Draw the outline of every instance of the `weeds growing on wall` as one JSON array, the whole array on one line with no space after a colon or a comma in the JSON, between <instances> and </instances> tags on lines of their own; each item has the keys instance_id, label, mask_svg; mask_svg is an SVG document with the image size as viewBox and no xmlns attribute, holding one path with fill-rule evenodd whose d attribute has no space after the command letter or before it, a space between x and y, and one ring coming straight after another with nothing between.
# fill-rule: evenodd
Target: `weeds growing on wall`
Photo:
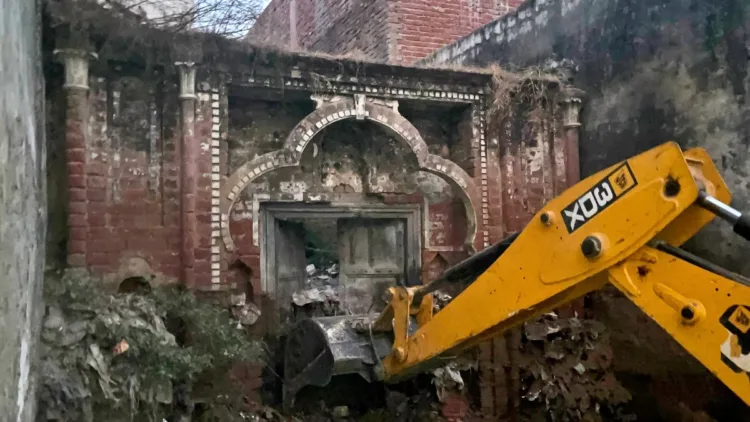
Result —
<instances>
[{"instance_id":1,"label":"weeds growing on wall","mask_svg":"<svg viewBox=\"0 0 750 422\"><path fill-rule=\"evenodd\" d=\"M44 321L40 395L40 415L42 420L69 421L158 421L181 410L175 408L191 402L191 390L211 379L210 387L220 387L215 381L224 378L232 366L239 363L259 361L261 345L251 341L222 308L197 300L190 292L164 288L145 294L109 294L101 290L96 281L83 272L68 272L59 280L48 280L45 284L46 316ZM208 399L205 406L229 406L225 392L212 394L210 389L201 394Z\"/></svg>"},{"instance_id":2,"label":"weeds growing on wall","mask_svg":"<svg viewBox=\"0 0 750 422\"><path fill-rule=\"evenodd\" d=\"M514 113L522 109L524 112L527 125L537 123L554 94L551 88L558 89L563 85L557 76L545 72L540 68L530 68L522 72L509 72L496 65L492 65L492 93L488 119L490 133L500 134L513 117Z\"/></svg>"}]
</instances>

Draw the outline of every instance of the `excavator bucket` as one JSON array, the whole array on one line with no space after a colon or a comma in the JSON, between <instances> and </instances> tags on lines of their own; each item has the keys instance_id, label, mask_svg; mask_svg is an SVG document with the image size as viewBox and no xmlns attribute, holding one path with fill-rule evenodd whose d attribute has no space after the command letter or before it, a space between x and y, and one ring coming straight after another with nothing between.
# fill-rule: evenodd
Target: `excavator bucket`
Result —
<instances>
[{"instance_id":1,"label":"excavator bucket","mask_svg":"<svg viewBox=\"0 0 750 422\"><path fill-rule=\"evenodd\" d=\"M393 342L391 333L373 333L369 328L370 322L377 318L377 314L367 315L326 317L306 319L299 322L288 332L284 354L284 405L288 408L292 406L297 392L307 385L323 387L327 385L335 375L358 374L371 383L376 377L375 372L378 362L390 353Z\"/></svg>"},{"instance_id":2,"label":"excavator bucket","mask_svg":"<svg viewBox=\"0 0 750 422\"><path fill-rule=\"evenodd\" d=\"M379 364L392 351L393 339L391 332L378 332L370 330L370 323L378 318L377 314L364 315L327 317L304 319L295 324L288 333L284 353L284 385L283 394L284 406L288 408L293 406L295 394L307 385L322 387L327 385L335 375L358 374L369 382L382 378L375 373L382 370ZM442 277L419 290L414 299L418 304L422 297L448 285L465 287L486 271L510 245L517 236L513 235L446 270ZM413 317L408 332L414 332L418 327Z\"/></svg>"}]
</instances>

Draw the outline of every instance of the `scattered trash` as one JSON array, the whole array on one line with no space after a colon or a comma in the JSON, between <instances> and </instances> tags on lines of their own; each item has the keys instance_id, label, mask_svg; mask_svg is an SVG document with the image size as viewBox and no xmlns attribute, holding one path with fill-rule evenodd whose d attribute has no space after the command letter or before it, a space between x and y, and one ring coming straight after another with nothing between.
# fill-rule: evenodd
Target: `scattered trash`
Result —
<instances>
[{"instance_id":1,"label":"scattered trash","mask_svg":"<svg viewBox=\"0 0 750 422\"><path fill-rule=\"evenodd\" d=\"M329 285L322 287L315 287L299 291L292 294L292 302L298 306L304 306L311 303L339 302L338 293Z\"/></svg>"},{"instance_id":2,"label":"scattered trash","mask_svg":"<svg viewBox=\"0 0 750 422\"><path fill-rule=\"evenodd\" d=\"M477 365L475 360L468 360L459 358L442 367L436 369L432 372L434 377L432 381L436 388L436 392L439 399L442 403L448 392L459 391L463 390L464 386L464 381L461 375L460 371L465 371L475 369Z\"/></svg>"},{"instance_id":3,"label":"scattered trash","mask_svg":"<svg viewBox=\"0 0 750 422\"><path fill-rule=\"evenodd\" d=\"M75 422L142 420L161 420L174 408L184 408L192 399L189 392L185 397L176 393L188 380L205 390L204 408L216 409L225 405L214 392L230 368L240 362L259 362L262 351L259 343L248 339L246 333L233 330L230 316L226 309L197 299L193 294L175 289L156 289L148 294L112 294L100 288L98 282L83 271L69 270L59 279L47 279L45 283L46 314L43 321L39 387L40 421ZM181 335L176 321L182 321L201 341L184 348L175 336ZM168 324L176 330L174 334L167 329ZM220 419L233 422L238 419Z\"/></svg>"},{"instance_id":4,"label":"scattered trash","mask_svg":"<svg viewBox=\"0 0 750 422\"><path fill-rule=\"evenodd\" d=\"M342 308L339 296L339 273L338 264L333 263L329 265L321 264L321 269L310 263L306 268L307 273L306 288L293 293L291 301L296 308L295 312L302 313L301 317L309 317L332 316L347 314Z\"/></svg>"},{"instance_id":5,"label":"scattered trash","mask_svg":"<svg viewBox=\"0 0 750 422\"><path fill-rule=\"evenodd\" d=\"M335 406L332 411L333 417L338 419L345 418L349 417L350 414L348 406Z\"/></svg>"},{"instance_id":6,"label":"scattered trash","mask_svg":"<svg viewBox=\"0 0 750 422\"><path fill-rule=\"evenodd\" d=\"M118 343L113 349L113 355L115 355L116 356L126 352L129 348L129 345L126 340L123 339L123 340Z\"/></svg>"},{"instance_id":7,"label":"scattered trash","mask_svg":"<svg viewBox=\"0 0 750 422\"><path fill-rule=\"evenodd\" d=\"M546 340L549 335L559 332L561 328L558 324L553 321L557 320L552 318L543 320L540 322L534 322L525 324L524 330L527 339L534 341Z\"/></svg>"},{"instance_id":8,"label":"scattered trash","mask_svg":"<svg viewBox=\"0 0 750 422\"><path fill-rule=\"evenodd\" d=\"M252 326L257 322L261 314L261 310L254 303L246 301L246 295L242 293L240 294L234 294L230 296L231 312L234 318L237 320L239 330L244 326Z\"/></svg>"},{"instance_id":9,"label":"scattered trash","mask_svg":"<svg viewBox=\"0 0 750 422\"><path fill-rule=\"evenodd\" d=\"M452 302L453 297L445 293L438 290L433 293L433 312L436 313L445 307L451 300Z\"/></svg>"},{"instance_id":10,"label":"scattered trash","mask_svg":"<svg viewBox=\"0 0 750 422\"><path fill-rule=\"evenodd\" d=\"M599 421L603 420L622 421L632 420L632 416L624 413L621 406L631 399L629 392L618 382L611 367L612 355L605 327L597 321L575 318L561 318L553 313L548 313L536 320L526 323L523 330L526 341L522 343L519 358L524 413L532 419L571 420Z\"/></svg>"},{"instance_id":11,"label":"scattered trash","mask_svg":"<svg viewBox=\"0 0 750 422\"><path fill-rule=\"evenodd\" d=\"M323 269L319 269L313 264L308 265L306 268L308 279L307 277L306 284L320 287L326 285L337 286L339 273L338 264L333 263L324 270Z\"/></svg>"},{"instance_id":12,"label":"scattered trash","mask_svg":"<svg viewBox=\"0 0 750 422\"><path fill-rule=\"evenodd\" d=\"M462 390L464 387L464 382L458 369L455 364L451 363L443 367L435 369L433 372L434 377L433 382L436 388L438 399L442 402L445 397L447 392L453 390Z\"/></svg>"}]
</instances>

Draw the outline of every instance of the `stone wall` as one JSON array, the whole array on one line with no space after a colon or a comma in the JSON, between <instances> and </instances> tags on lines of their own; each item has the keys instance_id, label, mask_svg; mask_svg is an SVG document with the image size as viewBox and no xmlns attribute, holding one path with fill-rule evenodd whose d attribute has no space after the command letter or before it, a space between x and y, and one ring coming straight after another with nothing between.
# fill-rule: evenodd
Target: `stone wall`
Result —
<instances>
[{"instance_id":1,"label":"stone wall","mask_svg":"<svg viewBox=\"0 0 750 422\"><path fill-rule=\"evenodd\" d=\"M274 0L266 8L248 35L248 41L252 43L277 45L288 48L338 54L347 54L372 60L394 63L412 63L488 22L520 6L521 0L442 0L437 2L428 0L379 0L371 1L349 0Z\"/></svg>"},{"instance_id":2,"label":"stone wall","mask_svg":"<svg viewBox=\"0 0 750 422\"><path fill-rule=\"evenodd\" d=\"M675 140L684 147L701 146L708 149L728 184L738 208L746 208L750 198L745 165L749 143L745 129L750 122L747 117L747 46L750 28L747 22L748 4L741 0L714 2L654 0L639 2L624 0L592 1L585 0L553 2L539 0L527 2L515 13L492 23L436 53L430 62L481 65L495 63L520 66L562 65L566 59L577 71L574 76L574 85L586 91L588 99L582 115L583 128L580 153L581 171L584 176L665 141ZM750 251L750 245L737 239L726 224L713 224L688 245L703 256L734 271L750 275L750 264L745 258Z\"/></svg>"},{"instance_id":3,"label":"stone wall","mask_svg":"<svg viewBox=\"0 0 750 422\"><path fill-rule=\"evenodd\" d=\"M41 42L40 32L41 20L37 2L21 0L3 0L0 4L0 25L3 35L0 45L0 84L3 88L0 94L0 172L0 269L4 277L0 288L3 298L0 308L1 332L4 340L0 349L0 413L6 421L33 422L36 416L37 342L44 308L41 293L44 268L44 252L46 214L45 185L45 161L43 88L39 46Z\"/></svg>"}]
</instances>

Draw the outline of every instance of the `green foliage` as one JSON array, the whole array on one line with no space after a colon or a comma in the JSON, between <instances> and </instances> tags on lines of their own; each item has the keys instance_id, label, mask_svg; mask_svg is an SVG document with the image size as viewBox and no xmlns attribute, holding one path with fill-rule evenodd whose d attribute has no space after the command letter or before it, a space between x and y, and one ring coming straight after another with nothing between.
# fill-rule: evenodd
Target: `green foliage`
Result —
<instances>
[{"instance_id":1,"label":"green foliage","mask_svg":"<svg viewBox=\"0 0 750 422\"><path fill-rule=\"evenodd\" d=\"M198 382L207 378L217 379L226 378L227 371L235 364L259 361L261 347L248 338L244 330L239 330L227 310L197 299L188 291L171 288L160 288L147 295L125 294L109 294L101 290L95 281L82 272L68 272L59 280L47 280L45 291L47 314L42 335L44 347L40 406L48 420L75 421L161 420L172 411L179 386ZM180 342L181 331L187 333L187 342ZM128 344L125 351L115 350L115 346Z\"/></svg>"}]
</instances>

